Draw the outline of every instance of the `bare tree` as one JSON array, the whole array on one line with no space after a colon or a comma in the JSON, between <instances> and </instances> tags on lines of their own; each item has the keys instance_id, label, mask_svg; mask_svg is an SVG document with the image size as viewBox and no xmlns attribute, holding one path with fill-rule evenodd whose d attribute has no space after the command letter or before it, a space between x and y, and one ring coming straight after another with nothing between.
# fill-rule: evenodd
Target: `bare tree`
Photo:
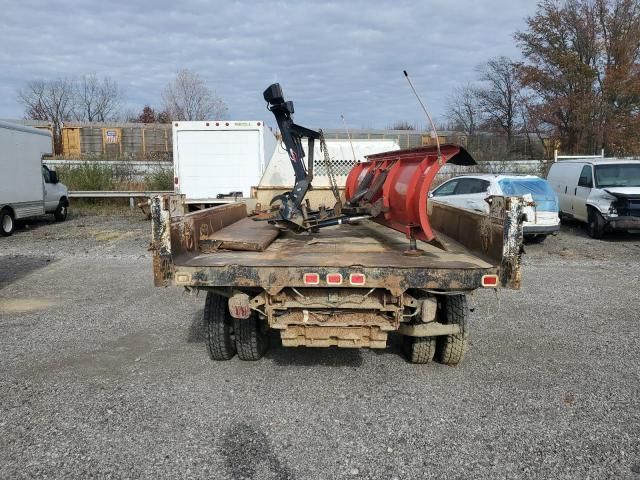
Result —
<instances>
[{"instance_id":1,"label":"bare tree","mask_svg":"<svg viewBox=\"0 0 640 480\"><path fill-rule=\"evenodd\" d=\"M103 122L109 120L111 116L115 114L119 106L122 99L122 90L114 80L107 76L100 79L94 74L84 75L76 87L74 114L77 121L96 121Z\"/></svg>"},{"instance_id":2,"label":"bare tree","mask_svg":"<svg viewBox=\"0 0 640 480\"><path fill-rule=\"evenodd\" d=\"M518 78L519 71L517 65L507 57L499 57L490 60L479 68L480 79L485 85L479 88L476 93L481 111L485 116L490 127L496 128L506 134L507 140L507 149L510 145L520 118L519 111L521 104L519 96L521 88Z\"/></svg>"},{"instance_id":3,"label":"bare tree","mask_svg":"<svg viewBox=\"0 0 640 480\"><path fill-rule=\"evenodd\" d=\"M25 117L29 119L49 121L52 125L54 141L54 149L56 154L62 153L62 130L63 122L71 119L74 105L74 84L72 80L67 78L61 78L49 81L37 80L28 82L26 86L18 91L18 101L25 106Z\"/></svg>"},{"instance_id":4,"label":"bare tree","mask_svg":"<svg viewBox=\"0 0 640 480\"><path fill-rule=\"evenodd\" d=\"M482 121L483 118L476 89L470 84L466 84L455 88L447 100L447 116L453 129L460 130L464 132L470 140L477 132L478 127Z\"/></svg>"},{"instance_id":5,"label":"bare tree","mask_svg":"<svg viewBox=\"0 0 640 480\"><path fill-rule=\"evenodd\" d=\"M169 84L165 88L162 94L165 110L169 113L171 120L178 120L187 121L192 120L221 119L226 115L228 108L224 101L219 97L209 88L201 77L195 72L185 69L178 72L176 78Z\"/></svg>"}]
</instances>

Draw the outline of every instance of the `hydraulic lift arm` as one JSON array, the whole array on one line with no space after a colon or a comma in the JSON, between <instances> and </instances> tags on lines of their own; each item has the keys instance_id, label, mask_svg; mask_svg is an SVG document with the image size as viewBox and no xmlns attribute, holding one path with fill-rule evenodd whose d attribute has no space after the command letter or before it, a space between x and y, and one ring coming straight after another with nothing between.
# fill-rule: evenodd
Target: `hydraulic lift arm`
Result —
<instances>
[{"instance_id":1,"label":"hydraulic lift arm","mask_svg":"<svg viewBox=\"0 0 640 480\"><path fill-rule=\"evenodd\" d=\"M286 149L293 167L295 176L295 183L292 191L278 197L282 202L280 214L282 220L292 222L300 210L301 204L307 192L311 187L311 182L313 178L313 163L314 141L320 138L320 133L316 131L294 124L292 116L294 112L293 102L284 100L281 86L277 83L271 85L264 91L263 96L267 103L267 108L274 114ZM305 155L302 145L302 138L308 138L308 170L305 166L304 159Z\"/></svg>"}]
</instances>

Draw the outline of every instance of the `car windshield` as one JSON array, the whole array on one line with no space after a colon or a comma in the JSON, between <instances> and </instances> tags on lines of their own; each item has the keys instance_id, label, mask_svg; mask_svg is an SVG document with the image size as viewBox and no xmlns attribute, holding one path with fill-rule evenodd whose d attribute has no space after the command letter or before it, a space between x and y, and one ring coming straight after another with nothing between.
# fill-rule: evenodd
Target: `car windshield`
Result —
<instances>
[{"instance_id":1,"label":"car windshield","mask_svg":"<svg viewBox=\"0 0 640 480\"><path fill-rule=\"evenodd\" d=\"M595 172L596 185L598 188L617 187L640 187L640 164L609 164L605 165L596 165Z\"/></svg>"},{"instance_id":2,"label":"car windshield","mask_svg":"<svg viewBox=\"0 0 640 480\"><path fill-rule=\"evenodd\" d=\"M543 211L558 211L558 202L557 197L551 186L546 180L539 178L505 178L497 181L504 195L511 196L518 196L530 194L536 204L537 209Z\"/></svg>"}]
</instances>

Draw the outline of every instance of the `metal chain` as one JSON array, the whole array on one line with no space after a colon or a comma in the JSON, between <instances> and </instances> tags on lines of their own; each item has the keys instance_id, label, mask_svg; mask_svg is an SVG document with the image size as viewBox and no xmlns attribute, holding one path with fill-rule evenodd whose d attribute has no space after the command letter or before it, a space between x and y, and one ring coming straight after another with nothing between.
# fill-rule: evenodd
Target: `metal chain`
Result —
<instances>
[{"instance_id":1,"label":"metal chain","mask_svg":"<svg viewBox=\"0 0 640 480\"><path fill-rule=\"evenodd\" d=\"M333 165L329 155L325 140L324 134L322 129L319 129L320 143L320 147L324 154L324 163L330 182L332 191L337 203L341 203L340 195L333 169Z\"/></svg>"}]
</instances>

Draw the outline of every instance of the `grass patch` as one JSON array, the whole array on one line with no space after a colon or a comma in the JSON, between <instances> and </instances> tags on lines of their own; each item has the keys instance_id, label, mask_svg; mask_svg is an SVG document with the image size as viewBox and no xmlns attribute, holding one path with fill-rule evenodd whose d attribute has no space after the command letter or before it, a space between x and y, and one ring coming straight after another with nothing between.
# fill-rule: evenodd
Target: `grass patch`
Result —
<instances>
[{"instance_id":1,"label":"grass patch","mask_svg":"<svg viewBox=\"0 0 640 480\"><path fill-rule=\"evenodd\" d=\"M158 166L155 170L144 177L144 184L146 190L158 191L173 190L173 168L169 168L162 166Z\"/></svg>"}]
</instances>

